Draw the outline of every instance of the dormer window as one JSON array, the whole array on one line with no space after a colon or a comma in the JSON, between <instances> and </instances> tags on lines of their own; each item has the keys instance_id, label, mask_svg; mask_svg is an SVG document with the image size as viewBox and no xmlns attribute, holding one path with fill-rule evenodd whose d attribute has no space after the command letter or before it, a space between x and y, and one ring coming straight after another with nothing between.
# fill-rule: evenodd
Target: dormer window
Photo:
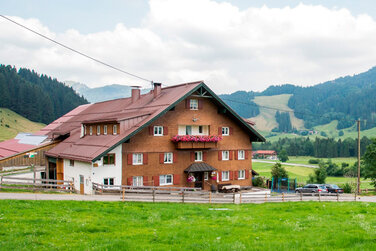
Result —
<instances>
[{"instance_id":1,"label":"dormer window","mask_svg":"<svg viewBox=\"0 0 376 251\"><path fill-rule=\"evenodd\" d=\"M117 125L113 125L113 135L116 135L117 133Z\"/></svg>"},{"instance_id":2,"label":"dormer window","mask_svg":"<svg viewBox=\"0 0 376 251\"><path fill-rule=\"evenodd\" d=\"M198 110L198 100L196 99L190 99L190 110Z\"/></svg>"},{"instance_id":3,"label":"dormer window","mask_svg":"<svg viewBox=\"0 0 376 251\"><path fill-rule=\"evenodd\" d=\"M107 135L107 125L104 125L103 129L104 133L104 135Z\"/></svg>"},{"instance_id":4,"label":"dormer window","mask_svg":"<svg viewBox=\"0 0 376 251\"><path fill-rule=\"evenodd\" d=\"M100 125L98 125L97 128L97 135L100 135L100 131L101 131Z\"/></svg>"},{"instance_id":5,"label":"dormer window","mask_svg":"<svg viewBox=\"0 0 376 251\"><path fill-rule=\"evenodd\" d=\"M81 124L81 132L80 136L81 138L85 136L85 126Z\"/></svg>"},{"instance_id":6,"label":"dormer window","mask_svg":"<svg viewBox=\"0 0 376 251\"><path fill-rule=\"evenodd\" d=\"M91 125L89 128L89 134L92 135L93 133L93 127Z\"/></svg>"}]
</instances>

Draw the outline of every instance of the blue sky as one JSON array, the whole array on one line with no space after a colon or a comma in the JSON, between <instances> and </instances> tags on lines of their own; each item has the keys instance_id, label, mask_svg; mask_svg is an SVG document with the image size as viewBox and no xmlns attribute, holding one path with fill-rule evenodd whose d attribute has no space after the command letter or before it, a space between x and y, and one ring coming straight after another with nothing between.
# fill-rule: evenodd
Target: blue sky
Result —
<instances>
[{"instance_id":1,"label":"blue sky","mask_svg":"<svg viewBox=\"0 0 376 251\"><path fill-rule=\"evenodd\" d=\"M72 47L115 66L155 81L173 84L189 81L204 80L217 92L227 93L239 90L262 90L271 85L290 83L305 86L315 84L338 77L363 72L376 65L376 10L374 1L327 0L305 1L286 0L282 1L208 0L88 1L75 1L20 0L2 2L2 13L25 25ZM1 63L30 68L57 78L62 81L69 80L81 82L93 87L111 84L146 85L138 80L113 71L70 52L23 30L4 20L0 20L0 53Z\"/></svg>"}]
</instances>

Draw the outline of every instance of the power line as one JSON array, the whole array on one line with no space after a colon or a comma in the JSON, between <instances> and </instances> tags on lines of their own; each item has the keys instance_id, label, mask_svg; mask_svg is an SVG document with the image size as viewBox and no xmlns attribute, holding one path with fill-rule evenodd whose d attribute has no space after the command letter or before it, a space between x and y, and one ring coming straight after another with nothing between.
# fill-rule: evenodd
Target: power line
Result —
<instances>
[{"instance_id":1,"label":"power line","mask_svg":"<svg viewBox=\"0 0 376 251\"><path fill-rule=\"evenodd\" d=\"M70 47L59 42L42 34L27 27L3 15L0 15L3 18L27 30L50 41L63 47L78 54L94 61L101 64L118 71L128 75L150 83L153 81L147 79L131 73L123 70L117 67L111 65L107 63L95 58L88 55Z\"/></svg>"}]
</instances>

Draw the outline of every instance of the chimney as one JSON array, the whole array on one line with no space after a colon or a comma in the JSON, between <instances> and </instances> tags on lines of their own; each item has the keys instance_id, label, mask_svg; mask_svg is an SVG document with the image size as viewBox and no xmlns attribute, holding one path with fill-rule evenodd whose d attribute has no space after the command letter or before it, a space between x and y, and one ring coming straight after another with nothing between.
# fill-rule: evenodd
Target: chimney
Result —
<instances>
[{"instance_id":1,"label":"chimney","mask_svg":"<svg viewBox=\"0 0 376 251\"><path fill-rule=\"evenodd\" d=\"M131 94L132 102L133 103L137 101L138 99L139 101L140 95L140 90L139 88L141 87L137 86L132 86Z\"/></svg>"},{"instance_id":2,"label":"chimney","mask_svg":"<svg viewBox=\"0 0 376 251\"><path fill-rule=\"evenodd\" d=\"M154 98L156 98L161 92L161 85L163 84L159 83L154 83Z\"/></svg>"}]
</instances>

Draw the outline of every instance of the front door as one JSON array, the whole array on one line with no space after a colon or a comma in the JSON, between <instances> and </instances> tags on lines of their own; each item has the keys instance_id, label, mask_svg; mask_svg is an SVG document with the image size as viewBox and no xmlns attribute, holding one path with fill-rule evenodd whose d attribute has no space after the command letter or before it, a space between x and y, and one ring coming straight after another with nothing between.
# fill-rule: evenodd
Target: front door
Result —
<instances>
[{"instance_id":1,"label":"front door","mask_svg":"<svg viewBox=\"0 0 376 251\"><path fill-rule=\"evenodd\" d=\"M195 182L195 187L198 188L203 188L203 172L196 172L195 174L194 172Z\"/></svg>"},{"instance_id":2,"label":"front door","mask_svg":"<svg viewBox=\"0 0 376 251\"><path fill-rule=\"evenodd\" d=\"M82 194L83 196L84 192L84 176L82 175L79 176L80 184L80 194Z\"/></svg>"}]
</instances>

